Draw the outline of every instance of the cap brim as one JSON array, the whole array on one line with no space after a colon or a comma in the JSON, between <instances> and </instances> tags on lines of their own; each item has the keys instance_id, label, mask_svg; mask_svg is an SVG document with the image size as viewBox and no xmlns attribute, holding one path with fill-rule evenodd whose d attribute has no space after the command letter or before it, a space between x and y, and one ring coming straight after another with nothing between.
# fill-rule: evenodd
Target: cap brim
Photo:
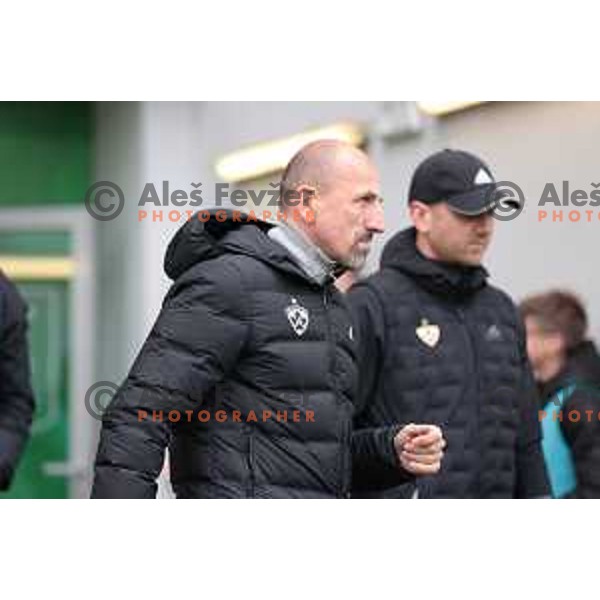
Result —
<instances>
[{"instance_id":1,"label":"cap brim","mask_svg":"<svg viewBox=\"0 0 600 600\"><path fill-rule=\"evenodd\" d=\"M507 194L497 188L495 183L492 183L479 186L473 190L467 193L452 197L446 200L449 207L453 212L467 216L477 216L493 210L497 205L502 203ZM510 197L507 203L519 208L520 204L514 197Z\"/></svg>"}]
</instances>

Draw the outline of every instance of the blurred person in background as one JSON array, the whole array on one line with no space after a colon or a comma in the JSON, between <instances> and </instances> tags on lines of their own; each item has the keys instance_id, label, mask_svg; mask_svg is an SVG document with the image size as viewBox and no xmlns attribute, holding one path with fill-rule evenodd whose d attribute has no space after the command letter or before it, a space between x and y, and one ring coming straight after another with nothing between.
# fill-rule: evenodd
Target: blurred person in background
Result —
<instances>
[{"instance_id":1,"label":"blurred person in background","mask_svg":"<svg viewBox=\"0 0 600 600\"><path fill-rule=\"evenodd\" d=\"M600 498L600 357L593 342L587 338L588 320L584 305L576 295L568 291L552 290L525 298L519 307L526 324L528 354L540 392L540 418L542 425L543 439L542 446L554 497Z\"/></svg>"},{"instance_id":2,"label":"blurred person in background","mask_svg":"<svg viewBox=\"0 0 600 600\"><path fill-rule=\"evenodd\" d=\"M27 335L27 306L11 281L0 270L0 490L5 491L9 489L12 479L29 437L34 409L34 396L31 388L29 354Z\"/></svg>"}]
</instances>

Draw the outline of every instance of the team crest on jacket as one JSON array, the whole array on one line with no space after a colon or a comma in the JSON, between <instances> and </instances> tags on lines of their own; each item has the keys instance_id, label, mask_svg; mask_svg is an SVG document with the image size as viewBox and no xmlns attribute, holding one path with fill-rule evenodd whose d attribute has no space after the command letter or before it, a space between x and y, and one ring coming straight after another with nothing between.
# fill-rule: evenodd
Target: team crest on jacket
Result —
<instances>
[{"instance_id":1,"label":"team crest on jacket","mask_svg":"<svg viewBox=\"0 0 600 600\"><path fill-rule=\"evenodd\" d=\"M291 303L285 310L286 315L293 329L298 336L302 336L308 328L309 322L309 315L308 310L299 304L296 298L292 298Z\"/></svg>"},{"instance_id":2,"label":"team crest on jacket","mask_svg":"<svg viewBox=\"0 0 600 600\"><path fill-rule=\"evenodd\" d=\"M433 324L429 324L428 319L421 319L421 323L416 329L416 334L419 339L426 345L431 348L435 347L438 343L440 339L441 333L440 326Z\"/></svg>"}]
</instances>

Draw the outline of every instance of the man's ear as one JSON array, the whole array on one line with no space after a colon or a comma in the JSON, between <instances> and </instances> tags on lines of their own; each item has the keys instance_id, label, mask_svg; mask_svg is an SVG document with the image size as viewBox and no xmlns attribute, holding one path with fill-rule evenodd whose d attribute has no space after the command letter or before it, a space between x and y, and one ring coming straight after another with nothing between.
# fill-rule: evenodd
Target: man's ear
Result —
<instances>
[{"instance_id":1,"label":"man's ear","mask_svg":"<svg viewBox=\"0 0 600 600\"><path fill-rule=\"evenodd\" d=\"M296 187L295 202L296 206L292 206L291 210L295 212L298 218L307 224L315 223L314 222L319 211L321 200L316 187L308 184L301 184Z\"/></svg>"},{"instance_id":2,"label":"man's ear","mask_svg":"<svg viewBox=\"0 0 600 600\"><path fill-rule=\"evenodd\" d=\"M430 206L417 200L411 200L409 204L409 213L416 230L422 233L425 233L429 231L431 227L432 212Z\"/></svg>"}]
</instances>

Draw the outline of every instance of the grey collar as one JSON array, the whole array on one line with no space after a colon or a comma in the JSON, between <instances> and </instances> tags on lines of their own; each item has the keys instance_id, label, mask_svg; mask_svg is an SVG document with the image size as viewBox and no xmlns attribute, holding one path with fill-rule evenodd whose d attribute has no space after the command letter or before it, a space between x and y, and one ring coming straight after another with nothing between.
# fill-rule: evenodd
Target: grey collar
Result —
<instances>
[{"instance_id":1,"label":"grey collar","mask_svg":"<svg viewBox=\"0 0 600 600\"><path fill-rule=\"evenodd\" d=\"M295 261L310 278L321 286L332 277L336 266L336 262L332 260L319 248L300 231L295 228L282 224L271 228L268 232L269 237L280 244L291 254Z\"/></svg>"}]
</instances>

